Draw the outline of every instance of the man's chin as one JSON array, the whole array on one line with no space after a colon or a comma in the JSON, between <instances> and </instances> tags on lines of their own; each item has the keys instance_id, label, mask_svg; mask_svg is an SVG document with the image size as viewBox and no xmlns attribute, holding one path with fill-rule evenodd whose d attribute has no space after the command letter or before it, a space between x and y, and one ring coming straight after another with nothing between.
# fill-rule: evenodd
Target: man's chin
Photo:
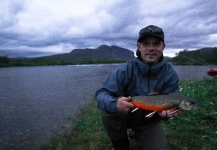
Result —
<instances>
[{"instance_id":1,"label":"man's chin","mask_svg":"<svg viewBox=\"0 0 217 150\"><path fill-rule=\"evenodd\" d=\"M150 63L154 63L158 61L157 60L156 58L148 58L147 57L146 62Z\"/></svg>"}]
</instances>

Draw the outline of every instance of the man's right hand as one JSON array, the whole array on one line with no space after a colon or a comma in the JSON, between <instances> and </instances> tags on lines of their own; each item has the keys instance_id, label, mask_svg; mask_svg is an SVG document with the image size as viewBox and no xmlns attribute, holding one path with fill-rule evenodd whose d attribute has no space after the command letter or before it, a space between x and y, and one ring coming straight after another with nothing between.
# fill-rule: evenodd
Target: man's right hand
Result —
<instances>
[{"instance_id":1,"label":"man's right hand","mask_svg":"<svg viewBox=\"0 0 217 150\"><path fill-rule=\"evenodd\" d=\"M131 110L135 108L133 104L129 102L133 99L130 97L122 97L118 99L117 102L117 108L119 112L126 114Z\"/></svg>"}]
</instances>

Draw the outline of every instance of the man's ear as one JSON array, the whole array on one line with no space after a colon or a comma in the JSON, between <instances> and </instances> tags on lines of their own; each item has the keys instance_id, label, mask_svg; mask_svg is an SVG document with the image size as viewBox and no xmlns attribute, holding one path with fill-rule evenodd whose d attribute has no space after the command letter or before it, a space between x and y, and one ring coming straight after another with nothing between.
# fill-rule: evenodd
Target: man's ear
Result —
<instances>
[{"instance_id":1,"label":"man's ear","mask_svg":"<svg viewBox=\"0 0 217 150\"><path fill-rule=\"evenodd\" d=\"M163 49L164 50L166 46L166 45L164 42Z\"/></svg>"},{"instance_id":2,"label":"man's ear","mask_svg":"<svg viewBox=\"0 0 217 150\"><path fill-rule=\"evenodd\" d=\"M140 44L141 43L137 42L137 47L140 52Z\"/></svg>"}]
</instances>

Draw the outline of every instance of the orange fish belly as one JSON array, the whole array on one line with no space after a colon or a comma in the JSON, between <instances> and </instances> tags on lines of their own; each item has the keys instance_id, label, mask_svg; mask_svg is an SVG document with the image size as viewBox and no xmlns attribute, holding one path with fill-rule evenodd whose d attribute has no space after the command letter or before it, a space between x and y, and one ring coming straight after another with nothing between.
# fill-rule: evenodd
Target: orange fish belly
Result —
<instances>
[{"instance_id":1,"label":"orange fish belly","mask_svg":"<svg viewBox=\"0 0 217 150\"><path fill-rule=\"evenodd\" d=\"M139 108L150 111L154 111L159 112L169 108L167 105L148 105L148 104L135 101L130 102L136 107Z\"/></svg>"}]
</instances>

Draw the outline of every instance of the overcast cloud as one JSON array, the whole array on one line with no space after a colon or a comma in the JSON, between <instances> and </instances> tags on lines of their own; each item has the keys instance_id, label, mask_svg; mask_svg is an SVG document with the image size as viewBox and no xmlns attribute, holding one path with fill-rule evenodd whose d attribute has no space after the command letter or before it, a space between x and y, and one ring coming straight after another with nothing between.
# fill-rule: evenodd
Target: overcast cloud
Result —
<instances>
[{"instance_id":1,"label":"overcast cloud","mask_svg":"<svg viewBox=\"0 0 217 150\"><path fill-rule=\"evenodd\" d=\"M0 55L3 51L5 55L8 50L14 50L14 52L34 52L36 57L38 52L55 53L65 53L77 48L96 48L103 44L114 45L129 49L135 52L138 33L140 29L148 25L153 24L163 28L165 34L166 48L164 52L165 56L174 56L176 52L185 49L196 49L206 47L217 47L217 0L178 0L174 1L170 0L105 0L45 0L41 1L37 0L0 0Z\"/></svg>"}]
</instances>

